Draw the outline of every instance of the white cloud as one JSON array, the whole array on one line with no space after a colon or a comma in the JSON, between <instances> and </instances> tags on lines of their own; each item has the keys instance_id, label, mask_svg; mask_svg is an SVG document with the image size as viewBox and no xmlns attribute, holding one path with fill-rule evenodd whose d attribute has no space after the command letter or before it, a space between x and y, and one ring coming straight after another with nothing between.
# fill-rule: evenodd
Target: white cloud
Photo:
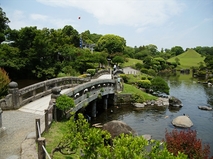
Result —
<instances>
[{"instance_id":1,"label":"white cloud","mask_svg":"<svg viewBox=\"0 0 213 159\"><path fill-rule=\"evenodd\" d=\"M27 25L27 23L25 23L26 16L25 16L24 12L19 10L15 10L10 16L9 18L10 20L9 26L13 29L20 29L22 27Z\"/></svg>"},{"instance_id":2,"label":"white cloud","mask_svg":"<svg viewBox=\"0 0 213 159\"><path fill-rule=\"evenodd\" d=\"M180 1L174 0L62 0L36 0L39 2L47 5L63 7L74 7L85 11L93 15L97 19L100 24L109 25L118 25L120 24L128 26L132 26L140 30L148 25L160 25L166 22L170 18L175 15L177 15L183 10L184 6Z\"/></svg>"},{"instance_id":3,"label":"white cloud","mask_svg":"<svg viewBox=\"0 0 213 159\"><path fill-rule=\"evenodd\" d=\"M31 14L30 17L32 20L42 20L43 21L47 20L48 16L39 14Z\"/></svg>"}]
</instances>

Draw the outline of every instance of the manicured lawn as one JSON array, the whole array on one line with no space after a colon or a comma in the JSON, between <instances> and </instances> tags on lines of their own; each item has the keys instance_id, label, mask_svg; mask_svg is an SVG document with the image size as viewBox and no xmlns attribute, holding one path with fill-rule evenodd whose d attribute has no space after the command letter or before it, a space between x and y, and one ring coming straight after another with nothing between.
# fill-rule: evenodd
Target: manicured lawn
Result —
<instances>
[{"instance_id":1,"label":"manicured lawn","mask_svg":"<svg viewBox=\"0 0 213 159\"><path fill-rule=\"evenodd\" d=\"M192 66L197 67L198 67L200 62L201 62L205 63L204 62L205 57L201 57L201 55L195 51L191 49L190 49L185 52L179 55L169 59L168 62L175 62L175 59L178 58L179 58L180 66L177 67L181 68L191 68Z\"/></svg>"},{"instance_id":2,"label":"manicured lawn","mask_svg":"<svg viewBox=\"0 0 213 159\"><path fill-rule=\"evenodd\" d=\"M158 98L150 94L148 94L144 92L132 85L124 83L124 91L123 89L122 93L130 93L139 94L143 96L145 100L155 100Z\"/></svg>"},{"instance_id":3,"label":"manicured lawn","mask_svg":"<svg viewBox=\"0 0 213 159\"><path fill-rule=\"evenodd\" d=\"M129 58L126 59L128 60L121 65L123 67L128 67L129 66L134 68L135 66L135 64L140 63L142 64L144 62L141 60Z\"/></svg>"},{"instance_id":4,"label":"manicured lawn","mask_svg":"<svg viewBox=\"0 0 213 159\"><path fill-rule=\"evenodd\" d=\"M51 154L51 151L58 145L64 134L67 134L68 130L68 126L67 125L68 121L64 122L64 121L60 122L53 122L51 126L51 127L48 132L43 134L42 137L45 137L46 144L46 148L49 154ZM77 159L80 158L76 155L65 156L58 152L55 152L54 155L54 159Z\"/></svg>"}]
</instances>

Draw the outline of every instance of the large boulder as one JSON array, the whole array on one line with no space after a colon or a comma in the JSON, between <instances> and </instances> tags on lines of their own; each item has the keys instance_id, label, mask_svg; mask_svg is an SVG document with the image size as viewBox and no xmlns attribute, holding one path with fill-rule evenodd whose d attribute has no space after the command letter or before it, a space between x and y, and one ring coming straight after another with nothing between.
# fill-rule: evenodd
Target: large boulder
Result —
<instances>
[{"instance_id":1,"label":"large boulder","mask_svg":"<svg viewBox=\"0 0 213 159\"><path fill-rule=\"evenodd\" d=\"M105 130L107 130L111 135L113 139L114 137L118 136L123 133L126 134L133 134L134 136L138 136L137 135L136 131L135 131L129 126L125 123L121 121L115 120L108 122L103 125L102 129Z\"/></svg>"},{"instance_id":2,"label":"large boulder","mask_svg":"<svg viewBox=\"0 0 213 159\"><path fill-rule=\"evenodd\" d=\"M199 109L204 110L212 110L212 107L204 106L198 106Z\"/></svg>"},{"instance_id":3,"label":"large boulder","mask_svg":"<svg viewBox=\"0 0 213 159\"><path fill-rule=\"evenodd\" d=\"M193 124L189 117L187 116L180 116L176 117L174 120L173 118L172 124L177 127L187 128L191 128L189 127L193 126Z\"/></svg>"},{"instance_id":4,"label":"large boulder","mask_svg":"<svg viewBox=\"0 0 213 159\"><path fill-rule=\"evenodd\" d=\"M169 106L176 107L182 107L183 106L181 101L175 97L173 96L172 95L169 99Z\"/></svg>"}]
</instances>

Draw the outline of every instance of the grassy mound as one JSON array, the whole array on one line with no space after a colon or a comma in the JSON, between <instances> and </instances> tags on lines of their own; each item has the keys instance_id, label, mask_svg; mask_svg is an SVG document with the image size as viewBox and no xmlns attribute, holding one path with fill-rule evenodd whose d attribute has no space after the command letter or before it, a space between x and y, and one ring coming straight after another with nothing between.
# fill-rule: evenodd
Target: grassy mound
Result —
<instances>
[{"instance_id":1,"label":"grassy mound","mask_svg":"<svg viewBox=\"0 0 213 159\"><path fill-rule=\"evenodd\" d=\"M175 62L176 57L177 58L181 61L178 62L180 62L180 66L178 67L183 68L198 67L200 62L201 62L205 63L204 62L205 57L201 57L201 55L194 50L192 49L190 49L185 52L177 56L171 58L166 61L171 62Z\"/></svg>"},{"instance_id":2,"label":"grassy mound","mask_svg":"<svg viewBox=\"0 0 213 159\"><path fill-rule=\"evenodd\" d=\"M127 58L127 61L122 64L122 67L129 67L127 66L132 67L134 68L135 66L135 64L140 63L142 64L144 62L141 60L129 58Z\"/></svg>"},{"instance_id":3,"label":"grassy mound","mask_svg":"<svg viewBox=\"0 0 213 159\"><path fill-rule=\"evenodd\" d=\"M138 94L144 97L145 101L148 100L155 100L158 98L150 94L148 94L145 92L144 92L132 85L124 83L124 91L123 89L122 93L127 93Z\"/></svg>"}]
</instances>

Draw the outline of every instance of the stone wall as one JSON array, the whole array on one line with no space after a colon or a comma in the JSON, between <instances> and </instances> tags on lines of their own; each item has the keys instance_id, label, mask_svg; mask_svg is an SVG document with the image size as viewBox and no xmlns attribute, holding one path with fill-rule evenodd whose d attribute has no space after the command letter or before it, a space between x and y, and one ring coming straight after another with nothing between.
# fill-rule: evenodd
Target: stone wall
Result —
<instances>
[{"instance_id":1,"label":"stone wall","mask_svg":"<svg viewBox=\"0 0 213 159\"><path fill-rule=\"evenodd\" d=\"M127 105L132 104L132 99L131 101L132 97L132 94L115 94L114 99L114 105Z\"/></svg>"}]
</instances>

